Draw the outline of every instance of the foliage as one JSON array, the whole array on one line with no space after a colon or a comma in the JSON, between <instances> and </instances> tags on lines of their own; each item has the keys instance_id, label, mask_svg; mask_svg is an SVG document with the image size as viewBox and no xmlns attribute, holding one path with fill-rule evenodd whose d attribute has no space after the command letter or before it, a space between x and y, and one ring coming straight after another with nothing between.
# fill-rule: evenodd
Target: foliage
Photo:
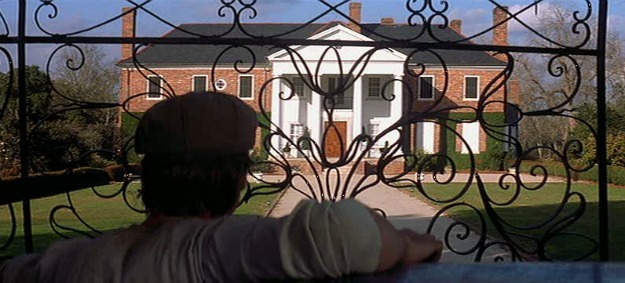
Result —
<instances>
[{"instance_id":1,"label":"foliage","mask_svg":"<svg viewBox=\"0 0 625 283\"><path fill-rule=\"evenodd\" d=\"M267 160L268 157L262 155L259 151L260 150L255 149L252 153L250 157L252 162L251 171L254 172L259 172L268 173L273 171L273 167Z\"/></svg>"},{"instance_id":2,"label":"foliage","mask_svg":"<svg viewBox=\"0 0 625 283\"><path fill-rule=\"evenodd\" d=\"M27 112L26 116L28 136L29 166L35 172L60 170L79 164L74 164L79 158L82 166L104 167L113 163L111 156L93 153L83 156L93 150L103 149L114 152L118 147L119 141L116 127L117 117L115 106L117 102L117 89L118 77L112 65L103 64L104 53L95 47L85 47L83 50L84 58L79 54L73 54L68 51L61 53L61 61L51 73L47 74L35 66L26 66L26 90ZM19 150L19 130L17 69L12 70L14 82L8 93L9 100L5 115L0 122L0 139L3 143L3 157L0 165L4 174L14 174L20 165ZM7 89L9 83L10 73L0 73L0 89ZM70 64L83 61L79 69Z\"/></svg>"},{"instance_id":3,"label":"foliage","mask_svg":"<svg viewBox=\"0 0 625 283\"><path fill-rule=\"evenodd\" d=\"M625 166L625 151L621 150L625 147L625 116L620 105L608 105L606 113L607 119L607 151L609 164L617 166ZM584 149L578 163L584 164L595 163L596 159L596 144L595 139L590 130L586 125L579 123L573 128L572 137L582 142ZM582 120L589 122L593 128L597 128L596 107L593 103L588 103L580 106L578 109L577 117Z\"/></svg>"},{"instance_id":4,"label":"foliage","mask_svg":"<svg viewBox=\"0 0 625 283\"><path fill-rule=\"evenodd\" d=\"M5 174L19 172L19 168L20 164L19 159L19 126L17 77L18 69L12 70L13 80L11 89L8 88L11 73L0 73L0 89L4 90L8 89L7 93L2 92L1 96L8 95L8 105L0 123L0 140L3 144L3 154L0 166ZM46 74L40 70L38 66L27 66L25 70L26 76L26 93L28 94L26 98L26 117L29 128L40 122L45 118L51 107L52 102L50 93L51 88L47 81ZM52 145L43 143L33 143L29 144L29 149L33 155L40 155L47 152ZM31 134L37 136L38 139L53 138L44 129L40 128Z\"/></svg>"},{"instance_id":5,"label":"foliage","mask_svg":"<svg viewBox=\"0 0 625 283\"><path fill-rule=\"evenodd\" d=\"M121 131L122 139L124 143L128 143L124 148L123 156L125 156L127 161L131 163L136 163L140 162L140 158L137 154L134 149L134 143L128 141L134 138L135 132L139 124L140 119L144 112L134 112L130 113L124 112L121 115L121 120L122 124Z\"/></svg>"},{"instance_id":6,"label":"foliage","mask_svg":"<svg viewBox=\"0 0 625 283\"><path fill-rule=\"evenodd\" d=\"M307 127L305 127L303 133L301 138L300 136L301 143L297 142L302 146L299 147L303 150L311 150L310 133L310 129Z\"/></svg>"},{"instance_id":7,"label":"foliage","mask_svg":"<svg viewBox=\"0 0 625 283\"><path fill-rule=\"evenodd\" d=\"M418 149L410 155L411 156L406 157L405 164L407 168L411 171L415 172L419 171L419 168L422 168L422 172L429 172L436 171L439 167L437 163L437 158L431 158L431 154L428 153L422 149Z\"/></svg>"},{"instance_id":8,"label":"foliage","mask_svg":"<svg viewBox=\"0 0 625 283\"><path fill-rule=\"evenodd\" d=\"M549 176L555 176L567 178L568 174L570 174L571 179L587 181L598 182L598 167L594 166L586 171L579 172L571 170L568 173L564 166L561 162L551 161L544 161L540 162L532 161L524 161L521 165L521 169L523 172L530 173L533 167L541 166L545 168ZM619 185L625 185L625 167L621 166L612 166L608 166L608 183ZM539 175L542 171L535 171Z\"/></svg>"},{"instance_id":9,"label":"foliage","mask_svg":"<svg viewBox=\"0 0 625 283\"><path fill-rule=\"evenodd\" d=\"M564 56L548 54L523 54L518 56L516 78L522 81L521 108L527 113L554 108L554 112L561 112L565 115L574 114L593 125L596 125L597 118L595 102L596 98L596 58L589 56ZM554 113L546 112L536 116L528 115L521 121L520 134L524 148L537 146L550 147L560 152L571 138L583 139L589 135L590 131L578 121L565 116L559 116ZM554 41L573 46L581 44L585 34L571 32L577 24L572 16L575 8L563 3L548 6L548 12L539 13L536 27L537 32ZM612 31L608 33L606 60L607 66L606 94L610 103L616 105L625 93L625 63L624 41L620 35ZM620 108L616 107L608 110L608 121L615 126L625 127L622 113L612 111ZM555 158L552 151L539 148L535 151L539 160ZM529 41L529 45L548 48L554 46L542 39L535 38ZM594 32L582 48L594 48L596 34ZM591 26L597 26L591 20Z\"/></svg>"},{"instance_id":10,"label":"foliage","mask_svg":"<svg viewBox=\"0 0 625 283\"><path fill-rule=\"evenodd\" d=\"M263 144L265 140L269 134L269 130L263 127L260 128L261 132L260 149L259 153L261 158L265 160L269 157L268 152L263 145ZM271 114L269 111L266 115L270 118L264 118L266 117L261 114L263 113L257 113L257 117L259 122L259 125L265 125L269 126L271 125L270 120Z\"/></svg>"},{"instance_id":11,"label":"foliage","mask_svg":"<svg viewBox=\"0 0 625 283\"><path fill-rule=\"evenodd\" d=\"M503 143L488 135L486 137L486 150L472 155L475 159L475 166L480 170L501 170L505 154ZM443 153L451 159L458 170L465 170L471 168L470 155L461 153L461 148L457 148L456 142L458 137L457 134L449 130L445 130L445 135L442 137L445 139ZM440 119L440 123L452 129L456 129L458 121L462 121L475 119L475 113L449 113L447 119ZM504 113L492 112L482 113L482 119L491 124L503 124L504 117ZM446 163L439 166L449 166L452 164ZM495 128L496 131L502 131L502 128ZM450 162L446 160L439 163ZM485 134L480 132L480 135Z\"/></svg>"},{"instance_id":12,"label":"foliage","mask_svg":"<svg viewBox=\"0 0 625 283\"><path fill-rule=\"evenodd\" d=\"M488 150L482 155L480 159L478 168L485 170L491 170L500 171L505 169L503 163L506 153L503 149L503 144L500 142L495 142L490 144Z\"/></svg>"}]
</instances>

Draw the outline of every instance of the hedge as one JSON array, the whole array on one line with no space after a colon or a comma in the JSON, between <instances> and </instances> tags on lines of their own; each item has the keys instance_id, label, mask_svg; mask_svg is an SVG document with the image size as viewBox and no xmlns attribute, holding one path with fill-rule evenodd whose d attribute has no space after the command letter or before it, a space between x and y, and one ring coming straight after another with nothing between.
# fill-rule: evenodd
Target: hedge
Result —
<instances>
[{"instance_id":1,"label":"hedge","mask_svg":"<svg viewBox=\"0 0 625 283\"><path fill-rule=\"evenodd\" d=\"M540 162L536 161L524 161L521 165L521 170L528 173L532 166L541 165L546 169L549 175L561 177L567 177L567 172L562 163L554 161L544 161ZM619 185L625 185L625 167L617 166L608 166L608 183ZM598 182L598 167L594 166L588 170L581 172L571 171L570 174L572 180L580 180Z\"/></svg>"},{"instance_id":2,"label":"hedge","mask_svg":"<svg viewBox=\"0 0 625 283\"><path fill-rule=\"evenodd\" d=\"M261 133L260 148L259 156L261 160L267 160L268 158L268 151L264 148L263 144L265 139L269 134L270 132L268 129L264 128L259 128L261 129ZM257 117L259 122L259 125L265 125L270 126L271 124L270 122L271 112L267 112L267 117L268 115L269 119L267 119L261 114L263 113L257 113Z\"/></svg>"},{"instance_id":3,"label":"hedge","mask_svg":"<svg viewBox=\"0 0 625 283\"><path fill-rule=\"evenodd\" d=\"M486 145L487 150L474 155L477 169L484 170L503 170L503 159L505 154L502 143L492 137L487 135ZM470 155L460 153L460 149L456 149L456 141L457 135L451 131L444 128L446 133L446 152L442 152L453 160L457 170L466 170L471 168ZM446 119L440 118L438 122L452 129L456 129L458 123L453 120L471 120L475 119L475 113L449 113ZM484 120L491 124L503 124L505 117L504 113L483 113L482 115Z\"/></svg>"},{"instance_id":4,"label":"hedge","mask_svg":"<svg viewBox=\"0 0 625 283\"><path fill-rule=\"evenodd\" d=\"M143 112L134 112L130 113L124 112L121 117L122 121L122 131L124 140L126 141L134 137L135 132L140 120L135 117L142 117ZM131 144L132 149L127 153L127 159L129 163L137 163L141 160L135 152L133 144ZM266 119L261 113L257 113L259 124L270 125L270 120ZM268 153L261 144L259 155L261 159L265 161L268 157ZM269 134L269 130L261 127L261 143ZM271 118L271 113L269 112L266 114Z\"/></svg>"},{"instance_id":5,"label":"hedge","mask_svg":"<svg viewBox=\"0 0 625 283\"><path fill-rule=\"evenodd\" d=\"M144 112L133 112L131 113L123 112L121 116L122 126L121 128L123 136L124 141L127 141L133 138L135 134L135 132L140 120L135 117L141 118ZM140 162L140 159L134 150L134 142L128 145L132 148L127 152L126 156L128 163L136 163Z\"/></svg>"}]
</instances>

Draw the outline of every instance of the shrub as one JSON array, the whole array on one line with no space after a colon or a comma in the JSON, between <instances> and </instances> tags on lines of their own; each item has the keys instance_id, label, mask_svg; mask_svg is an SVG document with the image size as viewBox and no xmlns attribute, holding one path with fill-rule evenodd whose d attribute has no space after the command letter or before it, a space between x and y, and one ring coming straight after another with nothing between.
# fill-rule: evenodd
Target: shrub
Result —
<instances>
[{"instance_id":1,"label":"shrub","mask_svg":"<svg viewBox=\"0 0 625 283\"><path fill-rule=\"evenodd\" d=\"M501 142L494 142L489 144L489 146L486 152L480 155L478 165L478 169L487 170L492 170L499 171L503 170L503 162L506 155L506 151L503 151L503 147Z\"/></svg>"},{"instance_id":2,"label":"shrub","mask_svg":"<svg viewBox=\"0 0 625 283\"><path fill-rule=\"evenodd\" d=\"M254 150L250 157L252 162L251 171L254 172L259 172L268 173L273 171L273 166L267 161L268 157L260 153L256 150Z\"/></svg>"},{"instance_id":3,"label":"shrub","mask_svg":"<svg viewBox=\"0 0 625 283\"><path fill-rule=\"evenodd\" d=\"M406 157L405 162L406 169L414 172L418 171L420 165L422 167L423 172L430 172L434 171L439 168L437 158L429 158L430 154L421 149L418 149L413 153L409 156ZM424 162L424 164L420 164Z\"/></svg>"},{"instance_id":4,"label":"shrub","mask_svg":"<svg viewBox=\"0 0 625 283\"><path fill-rule=\"evenodd\" d=\"M544 166L550 176L566 177L567 175L563 164L554 161L534 162L524 161L521 166L523 172L529 173L532 166L539 165ZM608 182L617 185L625 185L625 167L619 166L608 166ZM572 180L580 180L598 182L598 166L594 166L588 170L581 172L571 171L570 174Z\"/></svg>"}]
</instances>

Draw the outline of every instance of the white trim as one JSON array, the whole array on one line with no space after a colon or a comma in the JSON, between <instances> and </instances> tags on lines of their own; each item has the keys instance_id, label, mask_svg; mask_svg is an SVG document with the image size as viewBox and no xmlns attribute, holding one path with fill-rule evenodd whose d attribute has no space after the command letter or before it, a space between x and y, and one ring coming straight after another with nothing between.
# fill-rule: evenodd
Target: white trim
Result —
<instances>
[{"instance_id":1,"label":"white trim","mask_svg":"<svg viewBox=\"0 0 625 283\"><path fill-rule=\"evenodd\" d=\"M245 74L247 75L239 75L238 78L237 97L242 100L253 100L254 98L254 84L255 80L254 75L249 75ZM251 77L251 97L242 97L240 96L241 86L241 77Z\"/></svg>"},{"instance_id":2,"label":"white trim","mask_svg":"<svg viewBox=\"0 0 625 283\"><path fill-rule=\"evenodd\" d=\"M203 91L208 91L209 89L208 79L208 75L192 75L191 80L191 91L195 92L195 78L198 77L204 77L205 79L205 87L204 85L205 90Z\"/></svg>"},{"instance_id":3,"label":"white trim","mask_svg":"<svg viewBox=\"0 0 625 283\"><path fill-rule=\"evenodd\" d=\"M480 99L481 85L480 87L481 80L480 76L472 75L465 75L463 79L463 91L462 96L464 101L477 101ZM476 95L478 97L474 98L467 98L466 95L466 79L468 78L477 78Z\"/></svg>"},{"instance_id":4,"label":"white trim","mask_svg":"<svg viewBox=\"0 0 625 283\"><path fill-rule=\"evenodd\" d=\"M415 147L417 150L421 150L427 154L431 154L435 152L436 148L436 133L437 125L435 121L431 120L427 120L420 122L415 123L416 130L415 139Z\"/></svg>"},{"instance_id":5,"label":"white trim","mask_svg":"<svg viewBox=\"0 0 625 283\"><path fill-rule=\"evenodd\" d=\"M146 79L146 100L162 100L164 95L163 94L163 82L164 80L162 76L160 75L148 75ZM160 96L158 97L150 97L150 85L151 83L150 78L154 78L152 77L156 77L160 78L159 83L159 92Z\"/></svg>"},{"instance_id":6,"label":"white trim","mask_svg":"<svg viewBox=\"0 0 625 283\"><path fill-rule=\"evenodd\" d=\"M418 77L417 82L417 100L420 101L431 101L435 100L436 88L436 77L433 75L422 75ZM421 98L421 79L423 78L432 78L432 97L430 98Z\"/></svg>"},{"instance_id":7,"label":"white trim","mask_svg":"<svg viewBox=\"0 0 625 283\"><path fill-rule=\"evenodd\" d=\"M467 144L462 142L461 154L468 154L469 152L467 145L471 149L471 153L477 154L481 152L480 147L480 141L481 129L479 121L468 123L462 123L462 136Z\"/></svg>"},{"instance_id":8,"label":"white trim","mask_svg":"<svg viewBox=\"0 0 625 283\"><path fill-rule=\"evenodd\" d=\"M331 28L316 34L306 39L315 40L322 40L339 32L344 32L351 36L355 37L357 40L366 41L374 41L374 40L357 32L356 32L345 26L341 24L337 24L337 25ZM391 48L386 48L386 50L392 55L398 58L399 61L405 61L407 55ZM273 61L279 59L278 57L285 55L287 51L283 49L270 54L266 57L268 61ZM301 48L308 47L308 45L294 45L289 47L297 51ZM397 62L395 61L389 60L389 62ZM290 57L286 59L290 61Z\"/></svg>"}]
</instances>

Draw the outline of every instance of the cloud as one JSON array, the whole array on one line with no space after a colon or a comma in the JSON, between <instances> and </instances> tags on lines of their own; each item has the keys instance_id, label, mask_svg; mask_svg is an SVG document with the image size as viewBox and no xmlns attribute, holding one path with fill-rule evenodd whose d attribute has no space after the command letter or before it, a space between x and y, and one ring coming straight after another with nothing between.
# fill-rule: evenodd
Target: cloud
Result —
<instances>
[{"instance_id":1,"label":"cloud","mask_svg":"<svg viewBox=\"0 0 625 283\"><path fill-rule=\"evenodd\" d=\"M610 14L608 17L608 29L611 31L616 32L622 34L625 32L625 16L616 14Z\"/></svg>"}]
</instances>

